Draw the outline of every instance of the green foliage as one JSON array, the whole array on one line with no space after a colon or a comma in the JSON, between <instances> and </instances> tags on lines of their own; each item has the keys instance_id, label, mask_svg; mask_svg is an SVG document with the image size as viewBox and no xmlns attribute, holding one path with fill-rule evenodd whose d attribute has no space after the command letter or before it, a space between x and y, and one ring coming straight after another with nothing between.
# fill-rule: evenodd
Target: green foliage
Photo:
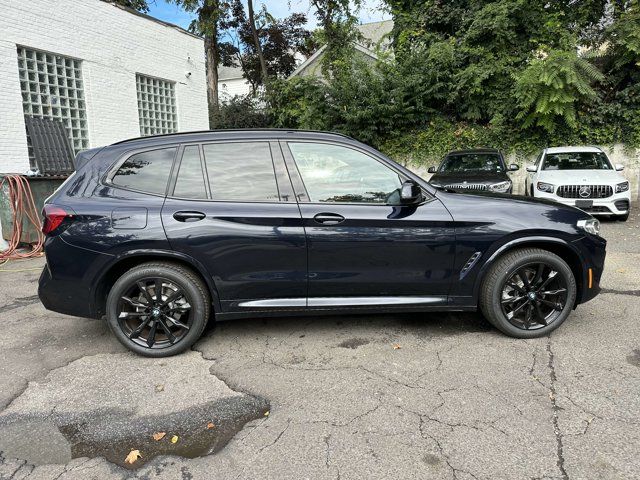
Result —
<instances>
[{"instance_id":1,"label":"green foliage","mask_svg":"<svg viewBox=\"0 0 640 480\"><path fill-rule=\"evenodd\" d=\"M130 8L143 13L147 13L149 10L149 8L147 0L114 0L114 3Z\"/></svg>"},{"instance_id":2,"label":"green foliage","mask_svg":"<svg viewBox=\"0 0 640 480\"><path fill-rule=\"evenodd\" d=\"M524 120L523 124L524 128L534 125L540 126L550 132L558 129L558 120L564 120L569 127L573 129L577 128L577 106L582 103L587 104L594 101L597 97L596 91L590 86L595 82L602 82L604 78L603 74L592 64L574 52L558 51L552 51L546 57L534 59L523 71L516 75L517 82L514 94L517 100L520 111L516 118Z\"/></svg>"},{"instance_id":3,"label":"green foliage","mask_svg":"<svg viewBox=\"0 0 640 480\"><path fill-rule=\"evenodd\" d=\"M214 125L220 129L249 128L265 128L270 126L270 122L267 114L255 98L248 96L236 96L220 104L219 110L214 119Z\"/></svg>"},{"instance_id":4,"label":"green foliage","mask_svg":"<svg viewBox=\"0 0 640 480\"><path fill-rule=\"evenodd\" d=\"M402 161L427 162L439 158L450 149L487 146L528 154L550 145L575 144L609 144L623 142L630 146L640 146L640 8L637 0L611 2L606 10L607 0L481 0L386 0L394 17L393 51L376 62L346 45L328 60L330 66L323 79L306 77L277 81L265 99L269 120L272 126L339 131L376 146L391 156ZM336 28L345 27L345 12L341 9ZM322 29L326 41L329 29Z\"/></svg>"}]
</instances>

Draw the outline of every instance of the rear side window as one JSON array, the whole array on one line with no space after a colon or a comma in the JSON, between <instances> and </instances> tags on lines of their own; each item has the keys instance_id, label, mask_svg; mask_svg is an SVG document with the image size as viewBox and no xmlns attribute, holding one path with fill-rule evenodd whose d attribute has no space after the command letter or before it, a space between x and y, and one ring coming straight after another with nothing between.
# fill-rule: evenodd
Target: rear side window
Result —
<instances>
[{"instance_id":1,"label":"rear side window","mask_svg":"<svg viewBox=\"0 0 640 480\"><path fill-rule=\"evenodd\" d=\"M213 200L232 201L279 201L279 196L270 147L267 142L235 142L233 143L219 143L204 145L203 149L212 197Z\"/></svg>"},{"instance_id":2,"label":"rear side window","mask_svg":"<svg viewBox=\"0 0 640 480\"><path fill-rule=\"evenodd\" d=\"M131 156L122 164L113 177L111 181L114 185L149 193L164 194L165 192L175 154L177 149L173 146L172 148L158 149L139 153Z\"/></svg>"},{"instance_id":3,"label":"rear side window","mask_svg":"<svg viewBox=\"0 0 640 480\"><path fill-rule=\"evenodd\" d=\"M199 146L187 146L184 150L178 173L174 190L174 196L183 198L206 199L207 197L205 183L205 178L203 173L199 150Z\"/></svg>"}]
</instances>

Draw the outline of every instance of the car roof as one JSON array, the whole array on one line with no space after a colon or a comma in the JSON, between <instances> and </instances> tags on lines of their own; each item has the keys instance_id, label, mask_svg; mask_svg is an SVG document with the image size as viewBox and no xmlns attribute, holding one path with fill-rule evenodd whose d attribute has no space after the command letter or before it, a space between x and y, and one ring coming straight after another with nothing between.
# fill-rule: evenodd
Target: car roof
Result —
<instances>
[{"instance_id":1,"label":"car roof","mask_svg":"<svg viewBox=\"0 0 640 480\"><path fill-rule=\"evenodd\" d=\"M560 146L558 147L552 147L545 149L547 154L565 153L584 152L590 152L595 153L602 152L601 148L594 146Z\"/></svg>"},{"instance_id":2,"label":"car roof","mask_svg":"<svg viewBox=\"0 0 640 480\"><path fill-rule=\"evenodd\" d=\"M322 139L334 139L338 138L356 141L350 137L338 133L323 131L268 128L262 129L221 129L173 133L132 138L113 143L112 145L134 145L163 144L181 142L199 142L226 139L243 139L286 138L290 139L301 138L321 140Z\"/></svg>"},{"instance_id":3,"label":"car roof","mask_svg":"<svg viewBox=\"0 0 640 480\"><path fill-rule=\"evenodd\" d=\"M477 148L473 149L455 150L447 153L446 156L451 155L465 154L482 153L491 153L500 154L500 151L498 149L490 148Z\"/></svg>"}]
</instances>

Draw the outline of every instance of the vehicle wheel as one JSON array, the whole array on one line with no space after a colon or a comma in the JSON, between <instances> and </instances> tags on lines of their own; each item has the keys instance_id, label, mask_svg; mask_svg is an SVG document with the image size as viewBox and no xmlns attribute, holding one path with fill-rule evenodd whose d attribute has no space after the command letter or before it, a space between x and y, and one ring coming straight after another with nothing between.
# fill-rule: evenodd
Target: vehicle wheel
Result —
<instances>
[{"instance_id":1,"label":"vehicle wheel","mask_svg":"<svg viewBox=\"0 0 640 480\"><path fill-rule=\"evenodd\" d=\"M480 308L487 320L504 333L517 338L533 338L543 336L560 326L569 315L575 303L577 288L573 272L564 260L552 253L543 249L532 248L518 250L508 253L494 264L487 273L482 284L480 298Z\"/></svg>"},{"instance_id":2,"label":"vehicle wheel","mask_svg":"<svg viewBox=\"0 0 640 480\"><path fill-rule=\"evenodd\" d=\"M107 296L106 315L108 324L120 342L135 353L151 357L164 357L177 354L189 348L200 338L209 318L211 302L207 288L199 277L192 271L180 265L166 262L153 262L139 265L126 272L115 283Z\"/></svg>"},{"instance_id":3,"label":"vehicle wheel","mask_svg":"<svg viewBox=\"0 0 640 480\"><path fill-rule=\"evenodd\" d=\"M630 212L629 211L625 214L616 216L617 220L625 222L628 220Z\"/></svg>"}]
</instances>

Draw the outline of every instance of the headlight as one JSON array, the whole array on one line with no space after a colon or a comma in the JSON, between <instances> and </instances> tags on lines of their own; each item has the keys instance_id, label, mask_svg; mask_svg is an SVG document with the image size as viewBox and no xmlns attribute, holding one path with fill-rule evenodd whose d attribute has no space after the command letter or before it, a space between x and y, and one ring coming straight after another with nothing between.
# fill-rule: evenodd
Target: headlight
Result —
<instances>
[{"instance_id":1,"label":"headlight","mask_svg":"<svg viewBox=\"0 0 640 480\"><path fill-rule=\"evenodd\" d=\"M616 185L615 189L615 193L620 193L629 190L629 183L630 182L626 181Z\"/></svg>"},{"instance_id":2,"label":"headlight","mask_svg":"<svg viewBox=\"0 0 640 480\"><path fill-rule=\"evenodd\" d=\"M490 184L489 189L494 192L499 192L503 193L507 192L510 188L511 186L511 182L509 181L505 181L491 185Z\"/></svg>"},{"instance_id":3,"label":"headlight","mask_svg":"<svg viewBox=\"0 0 640 480\"><path fill-rule=\"evenodd\" d=\"M542 182L538 182L537 185L537 189L541 191L549 193L553 193L554 191L554 185L552 184Z\"/></svg>"},{"instance_id":4,"label":"headlight","mask_svg":"<svg viewBox=\"0 0 640 480\"><path fill-rule=\"evenodd\" d=\"M594 235L599 235L600 225L600 221L594 218L586 219L577 221L577 227L582 229L585 231Z\"/></svg>"}]
</instances>

